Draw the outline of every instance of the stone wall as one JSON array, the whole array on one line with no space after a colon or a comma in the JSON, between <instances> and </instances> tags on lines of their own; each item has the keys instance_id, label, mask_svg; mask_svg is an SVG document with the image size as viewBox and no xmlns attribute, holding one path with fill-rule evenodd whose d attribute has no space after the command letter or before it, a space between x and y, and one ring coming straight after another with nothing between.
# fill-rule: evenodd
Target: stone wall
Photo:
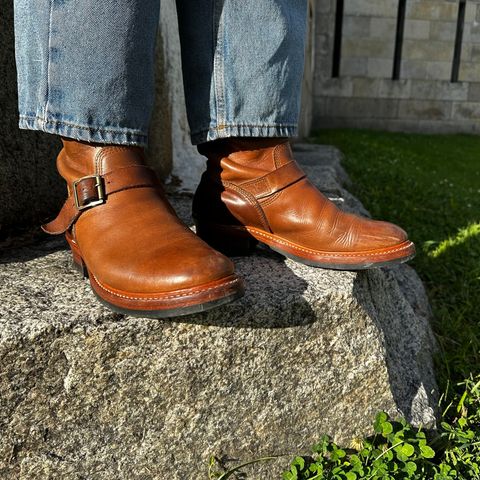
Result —
<instances>
[{"instance_id":1,"label":"stone wall","mask_svg":"<svg viewBox=\"0 0 480 480\"><path fill-rule=\"evenodd\" d=\"M457 131L475 133L480 130L480 2L466 1L463 38L458 81L451 82L453 58L459 8L459 1L437 0L407 0L406 6L399 80L392 80L399 0L349 0L345 2L341 46L340 76L332 79L332 71L335 13L337 2L333 0L319 0L317 6L316 65L314 87L314 127L341 126L383 128L398 130L438 132L452 132Z\"/></svg>"}]
</instances>

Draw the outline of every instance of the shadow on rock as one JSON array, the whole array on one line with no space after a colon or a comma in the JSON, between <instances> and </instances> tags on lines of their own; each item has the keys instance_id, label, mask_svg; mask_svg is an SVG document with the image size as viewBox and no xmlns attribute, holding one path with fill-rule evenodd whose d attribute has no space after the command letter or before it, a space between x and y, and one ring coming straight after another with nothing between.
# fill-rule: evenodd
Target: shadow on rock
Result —
<instances>
[{"instance_id":1,"label":"shadow on rock","mask_svg":"<svg viewBox=\"0 0 480 480\"><path fill-rule=\"evenodd\" d=\"M284 257L268 249L258 248L253 256L245 257L233 257L238 275L244 280L246 292L244 297L236 301L216 309L199 314L182 317L176 317L174 321L196 324L227 327L272 328L284 328L312 324L316 319L315 313L303 295L308 285L306 281L297 275L286 265Z\"/></svg>"},{"instance_id":2,"label":"shadow on rock","mask_svg":"<svg viewBox=\"0 0 480 480\"><path fill-rule=\"evenodd\" d=\"M68 246L63 236L52 237L45 234L40 236L35 232L34 234L23 237L16 237L11 241L11 246L5 247L0 246L0 264L21 263L47 256L48 255L55 252L68 249Z\"/></svg>"},{"instance_id":3,"label":"shadow on rock","mask_svg":"<svg viewBox=\"0 0 480 480\"><path fill-rule=\"evenodd\" d=\"M430 313L427 299L420 280L413 270L405 264L392 267L359 272L354 283L354 298L376 324L383 338L385 358L392 395L398 410L407 420L415 424L419 423L426 409L431 409L432 413L436 412L438 390L433 369L432 354L436 348L435 340L429 323ZM416 286L415 292L408 292L402 287L402 283ZM406 276L408 281L402 281Z\"/></svg>"}]
</instances>

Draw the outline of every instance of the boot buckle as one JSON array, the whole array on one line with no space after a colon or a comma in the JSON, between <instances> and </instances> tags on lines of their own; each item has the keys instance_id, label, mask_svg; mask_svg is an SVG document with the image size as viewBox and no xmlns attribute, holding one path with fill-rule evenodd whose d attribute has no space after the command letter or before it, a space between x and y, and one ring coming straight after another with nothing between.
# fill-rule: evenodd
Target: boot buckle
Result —
<instances>
[{"instance_id":1,"label":"boot buckle","mask_svg":"<svg viewBox=\"0 0 480 480\"><path fill-rule=\"evenodd\" d=\"M101 204L105 202L105 192L101 175L90 175L81 178L73 182L73 191L75 206L79 211ZM85 203L80 199L78 194L77 185L86 180L91 180L91 178L95 180L94 188L96 189L96 200L95 198Z\"/></svg>"}]
</instances>

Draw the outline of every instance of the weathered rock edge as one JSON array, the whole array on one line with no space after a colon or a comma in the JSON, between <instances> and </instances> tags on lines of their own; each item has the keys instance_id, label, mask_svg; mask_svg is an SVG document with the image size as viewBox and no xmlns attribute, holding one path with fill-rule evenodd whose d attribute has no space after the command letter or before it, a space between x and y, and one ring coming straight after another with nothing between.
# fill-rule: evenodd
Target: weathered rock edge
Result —
<instances>
[{"instance_id":1,"label":"weathered rock edge","mask_svg":"<svg viewBox=\"0 0 480 480\"><path fill-rule=\"evenodd\" d=\"M235 259L239 274L246 279L247 293L243 300L204 314L168 321L128 318L108 311L95 300L87 283L77 276L63 243L55 239L4 254L0 272L0 479L49 479L207 479L207 458L211 455L242 461L268 454L306 453L323 432L343 443L368 432L373 415L380 409L403 415L415 423L433 424L437 393L431 357L435 344L428 320L430 312L424 289L415 272L406 265L357 273L322 270L300 265L263 249L252 257ZM365 212L359 203L340 186L347 181L338 150L328 147L299 145L296 154L310 177L345 209ZM248 478L276 480L290 459L284 457L275 463L251 468ZM188 217L190 198L172 195L173 203L182 216Z\"/></svg>"}]
</instances>

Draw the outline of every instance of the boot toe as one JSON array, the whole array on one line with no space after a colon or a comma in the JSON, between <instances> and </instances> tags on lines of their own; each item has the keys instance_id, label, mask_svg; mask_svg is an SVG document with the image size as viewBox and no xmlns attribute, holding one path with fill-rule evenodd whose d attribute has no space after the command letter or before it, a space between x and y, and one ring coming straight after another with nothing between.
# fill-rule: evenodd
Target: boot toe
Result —
<instances>
[{"instance_id":1,"label":"boot toe","mask_svg":"<svg viewBox=\"0 0 480 480\"><path fill-rule=\"evenodd\" d=\"M151 277L156 285L160 288L171 290L200 287L217 280L228 277L234 274L234 265L228 258L206 245L199 245L184 251L183 255L177 251L171 255L166 255L161 258L170 258L166 261L160 260Z\"/></svg>"},{"instance_id":2,"label":"boot toe","mask_svg":"<svg viewBox=\"0 0 480 480\"><path fill-rule=\"evenodd\" d=\"M189 248L177 245L172 245L160 249L149 255L139 257L127 265L122 265L116 272L115 277L109 279L109 283L112 282L117 285L129 285L130 290L142 293L163 293L186 289L199 288L210 283L230 276L234 274L234 264L226 257L207 246L197 246Z\"/></svg>"},{"instance_id":3,"label":"boot toe","mask_svg":"<svg viewBox=\"0 0 480 480\"><path fill-rule=\"evenodd\" d=\"M408 240L408 235L402 228L392 223L384 221L371 221L370 225L360 237L363 244L371 249L386 248L395 246L403 243Z\"/></svg>"}]
</instances>

